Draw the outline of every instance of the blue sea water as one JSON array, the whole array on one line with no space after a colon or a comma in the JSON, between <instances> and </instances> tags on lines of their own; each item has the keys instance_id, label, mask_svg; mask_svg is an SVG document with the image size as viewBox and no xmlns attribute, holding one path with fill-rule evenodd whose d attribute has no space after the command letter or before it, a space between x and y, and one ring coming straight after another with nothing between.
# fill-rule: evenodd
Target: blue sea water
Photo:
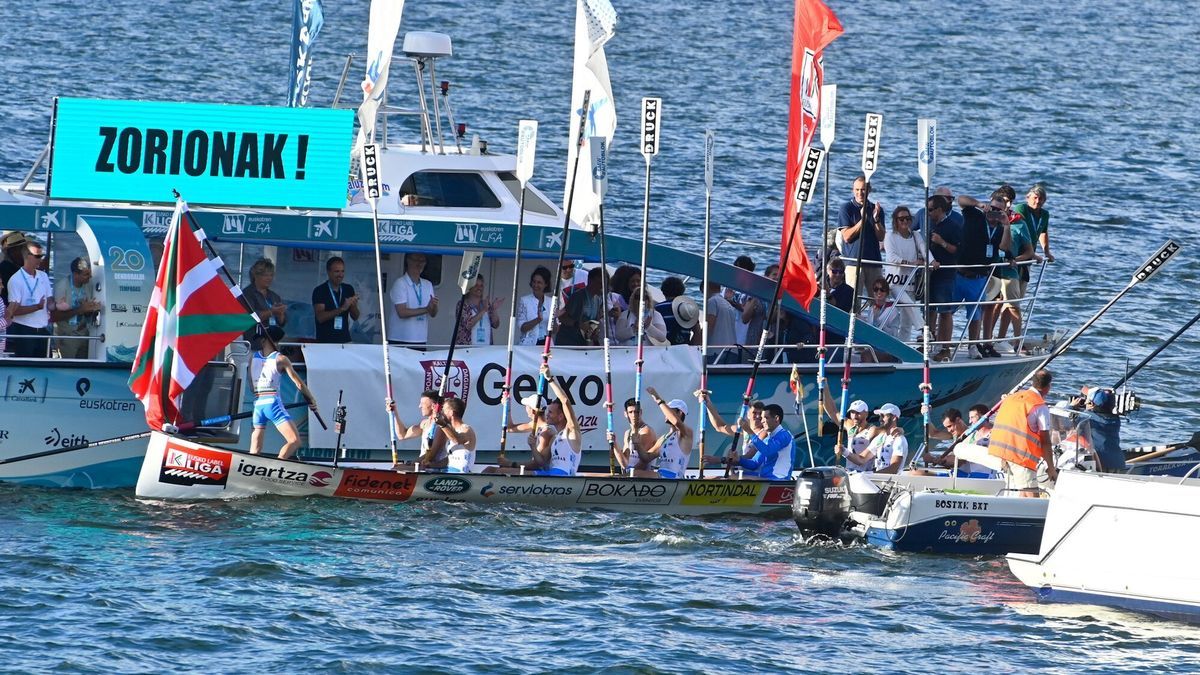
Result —
<instances>
[{"instance_id":1,"label":"blue sea water","mask_svg":"<svg viewBox=\"0 0 1200 675\"><path fill-rule=\"evenodd\" d=\"M136 501L128 492L60 492L0 487L0 668L17 672L549 671L1083 671L1200 670L1200 629L1099 608L1038 605L1000 560L941 559L804 544L789 522L476 508L462 505L385 505L284 500L178 506ZM1055 365L1060 395L1082 384L1111 383L1196 311L1200 117L1194 106L1200 73L1197 19L1188 3L1095 1L1040 4L1001 0L988 3L832 2L847 32L826 51L827 80L839 84L838 132L831 159L833 205L846 198L858 166L862 115L871 110L886 115L876 193L885 208L922 199L914 158L917 117L940 120L938 182L980 197L1005 180L1022 192L1035 180L1047 184L1056 262L1045 274L1054 292L1036 312L1034 330L1073 329L1127 283L1134 269L1170 236L1185 247L1158 277L1137 286ZM702 130L718 132L714 229L718 237L777 241L781 210L791 12L789 3L615 2L621 24L607 51L621 123L612 155L609 227L631 233L640 228L643 170L632 124L642 95L664 98L662 151L653 163L652 237L693 248L702 240ZM114 2L4 3L0 32L0 179L19 180L46 140L53 95L280 104L286 95L290 10L288 2ZM444 30L455 38L455 54L438 72L454 82L455 116L501 150L511 150L519 117L541 120L537 181L550 195L560 194L564 170L574 4L409 0L403 30ZM1134 380L1145 406L1125 427L1129 444L1180 440L1198 428L1191 367L1197 339L1186 335ZM366 2L327 2L325 27L315 49L314 102L329 103L346 53L365 50ZM393 73L395 98L413 90L401 61ZM812 206L805 219L818 224L821 208Z\"/></svg>"}]
</instances>

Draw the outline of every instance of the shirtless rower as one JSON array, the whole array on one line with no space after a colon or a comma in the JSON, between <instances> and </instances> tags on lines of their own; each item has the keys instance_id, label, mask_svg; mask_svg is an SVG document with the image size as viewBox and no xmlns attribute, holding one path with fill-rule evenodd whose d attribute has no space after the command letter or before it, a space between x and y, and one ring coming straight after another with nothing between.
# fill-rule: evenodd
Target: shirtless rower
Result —
<instances>
[{"instance_id":1,"label":"shirtless rower","mask_svg":"<svg viewBox=\"0 0 1200 675\"><path fill-rule=\"evenodd\" d=\"M436 410L443 400L437 390L427 390L422 393L418 406L422 417L419 423L409 426L404 424L395 409L395 402L389 398L386 402L386 408L393 421L397 440L406 440L420 437L421 451L416 463L402 462L394 466L394 470L415 470L418 465L429 470L441 470L447 466L446 434L436 426L434 417ZM432 428L432 437L429 435Z\"/></svg>"},{"instance_id":2,"label":"shirtless rower","mask_svg":"<svg viewBox=\"0 0 1200 675\"><path fill-rule=\"evenodd\" d=\"M657 477L671 479L683 479L689 465L694 438L694 431L685 422L688 411L686 403L679 398L666 402L653 387L647 387L647 392L659 407L669 427L668 432L659 438L648 451L643 451L642 456L652 461L658 460Z\"/></svg>"},{"instance_id":3,"label":"shirtless rower","mask_svg":"<svg viewBox=\"0 0 1200 675\"><path fill-rule=\"evenodd\" d=\"M263 333L254 337L253 344L255 351L250 363L250 377L255 395L253 414L250 454L260 454L263 448L267 421L271 421L286 441L278 454L278 459L289 459L299 446L300 440L297 430L279 396L280 375L286 373L309 404L310 409L316 410L315 399L286 356L279 353L279 345L284 335L283 329L277 326L268 326Z\"/></svg>"},{"instance_id":4,"label":"shirtless rower","mask_svg":"<svg viewBox=\"0 0 1200 675\"><path fill-rule=\"evenodd\" d=\"M621 444L617 445L612 437L608 439L614 456L623 473L629 475L630 469L635 472L631 475L657 477L658 473L651 468L651 461L646 454L654 445L656 440L653 430L643 421L641 405L633 398L628 398L624 405L625 416L630 426L623 435Z\"/></svg>"},{"instance_id":5,"label":"shirtless rower","mask_svg":"<svg viewBox=\"0 0 1200 675\"><path fill-rule=\"evenodd\" d=\"M555 434L547 422L537 394L529 394L521 399L521 403L525 408L529 419L525 422L513 423L510 418L507 422L508 432L528 432L527 440L532 456L530 461L523 463L512 461L502 455L497 458L497 466L486 468L482 473L512 475L544 469L549 465L550 447Z\"/></svg>"},{"instance_id":6,"label":"shirtless rower","mask_svg":"<svg viewBox=\"0 0 1200 675\"><path fill-rule=\"evenodd\" d=\"M573 476L577 473L581 458L582 431L567 394L558 381L552 377L548 364L543 364L540 373L556 397L546 407L546 418L555 434L549 448L550 453L547 469L535 471L535 475L550 476Z\"/></svg>"},{"instance_id":7,"label":"shirtless rower","mask_svg":"<svg viewBox=\"0 0 1200 675\"><path fill-rule=\"evenodd\" d=\"M436 417L435 422L447 440L447 464L445 469L447 473L475 473L476 435L472 427L463 420L466 403L463 399L455 397L446 399L442 407L443 414Z\"/></svg>"}]
</instances>

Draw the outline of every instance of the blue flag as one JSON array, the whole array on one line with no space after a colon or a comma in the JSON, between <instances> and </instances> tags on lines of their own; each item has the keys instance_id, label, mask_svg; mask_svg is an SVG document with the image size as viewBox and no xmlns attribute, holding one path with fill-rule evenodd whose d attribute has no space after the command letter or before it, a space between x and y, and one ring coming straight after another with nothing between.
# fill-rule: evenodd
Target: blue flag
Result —
<instances>
[{"instance_id":1,"label":"blue flag","mask_svg":"<svg viewBox=\"0 0 1200 675\"><path fill-rule=\"evenodd\" d=\"M305 107L307 104L311 81L311 48L317 37L323 24L323 14L319 0L294 0L294 30L291 51L291 60L292 64L288 98L288 107Z\"/></svg>"}]
</instances>

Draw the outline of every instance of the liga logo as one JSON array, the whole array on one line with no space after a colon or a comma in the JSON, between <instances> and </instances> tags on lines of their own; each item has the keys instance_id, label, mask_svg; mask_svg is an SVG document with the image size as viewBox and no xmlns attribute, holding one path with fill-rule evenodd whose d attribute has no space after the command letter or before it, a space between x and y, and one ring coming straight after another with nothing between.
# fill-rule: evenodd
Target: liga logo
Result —
<instances>
[{"instance_id":1,"label":"liga logo","mask_svg":"<svg viewBox=\"0 0 1200 675\"><path fill-rule=\"evenodd\" d=\"M230 472L232 456L229 452L187 447L168 441L160 474L160 482L186 486L202 485L225 486Z\"/></svg>"},{"instance_id":2,"label":"liga logo","mask_svg":"<svg viewBox=\"0 0 1200 675\"><path fill-rule=\"evenodd\" d=\"M471 380L470 368L464 361L454 360L450 364L445 391L447 395L453 395L465 401L469 399ZM446 369L447 360L430 360L420 361L424 374L424 390L438 390L442 376Z\"/></svg>"}]
</instances>

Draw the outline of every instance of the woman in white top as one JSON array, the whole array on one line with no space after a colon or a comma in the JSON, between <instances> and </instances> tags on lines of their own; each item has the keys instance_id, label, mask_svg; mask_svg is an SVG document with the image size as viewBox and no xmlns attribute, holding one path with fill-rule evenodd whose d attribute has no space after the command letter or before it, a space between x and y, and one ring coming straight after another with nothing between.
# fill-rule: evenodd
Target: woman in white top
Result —
<instances>
[{"instance_id":1,"label":"woman in white top","mask_svg":"<svg viewBox=\"0 0 1200 675\"><path fill-rule=\"evenodd\" d=\"M499 328L500 322L498 308L504 302L502 298L488 298L485 293L485 284L483 275L478 275L475 284L464 298L460 301L458 309L462 314L455 340L455 345L491 345L493 330Z\"/></svg>"},{"instance_id":2,"label":"woman in white top","mask_svg":"<svg viewBox=\"0 0 1200 675\"><path fill-rule=\"evenodd\" d=\"M436 418L436 423L448 439L446 473L475 473L476 435L473 429L462 420L466 403L462 398L446 398L442 406L442 414Z\"/></svg>"},{"instance_id":3,"label":"woman in white top","mask_svg":"<svg viewBox=\"0 0 1200 675\"><path fill-rule=\"evenodd\" d=\"M525 346L544 344L549 325L550 313L550 297L547 292L550 286L551 274L547 267L539 266L530 274L529 285L532 292L520 298L517 310L517 319L520 335L518 343Z\"/></svg>"},{"instance_id":4,"label":"woman in white top","mask_svg":"<svg viewBox=\"0 0 1200 675\"><path fill-rule=\"evenodd\" d=\"M644 290L640 290L631 296L630 308L623 310L616 321L616 340L619 345L636 345L638 329L637 324L641 302L645 302L647 309L643 319L644 330L646 342L657 345L667 344L666 337L666 326L662 315L655 309Z\"/></svg>"},{"instance_id":5,"label":"woman in white top","mask_svg":"<svg viewBox=\"0 0 1200 675\"><path fill-rule=\"evenodd\" d=\"M872 283L870 299L859 315L859 319L886 333L900 339L900 312L891 296L891 290L885 278L881 277Z\"/></svg>"},{"instance_id":6,"label":"woman in white top","mask_svg":"<svg viewBox=\"0 0 1200 675\"><path fill-rule=\"evenodd\" d=\"M897 303L907 306L901 308L896 336L903 341L911 339L914 328L921 325L921 313L916 305L917 289L922 288L923 272L923 261L927 254L923 239L912 231L913 215L907 206L902 205L895 208L892 215L892 230L884 238L884 276L892 290ZM931 270L938 268L938 263L929 256Z\"/></svg>"}]
</instances>

